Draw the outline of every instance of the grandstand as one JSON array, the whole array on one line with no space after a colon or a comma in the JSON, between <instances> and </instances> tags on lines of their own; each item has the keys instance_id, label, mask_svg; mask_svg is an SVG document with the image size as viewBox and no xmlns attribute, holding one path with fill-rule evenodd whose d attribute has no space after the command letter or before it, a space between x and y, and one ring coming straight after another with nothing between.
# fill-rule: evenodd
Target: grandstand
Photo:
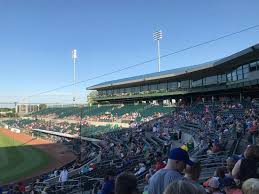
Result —
<instances>
[{"instance_id":1,"label":"grandstand","mask_svg":"<svg viewBox=\"0 0 259 194\"><path fill-rule=\"evenodd\" d=\"M15 127L39 136L44 131L42 138L50 138L54 141L65 143L73 148L78 153L78 160L67 165L69 177L65 184L58 181L59 175L55 175L51 172L34 183L33 188L41 191L47 188L48 193L68 193L78 191L90 191L98 181L102 182L111 169L115 175L126 171L134 173L138 180L139 189L143 191L148 184L145 179L158 171L157 163L165 164L171 149L178 147L187 150L191 158L199 161L202 168L198 183L202 183L210 178L219 167L228 167L227 160L231 157L241 158L248 145L258 145L258 118L259 107L254 99L258 98L259 70L259 43L225 58L199 65L112 81L106 82L87 88L98 91L98 95L94 98L98 105L79 107L51 107L29 114L27 119L6 120L2 122L9 127ZM128 127L121 127L120 123L129 123ZM84 137L94 138L101 141L92 141ZM93 122L104 124L94 126Z\"/></svg>"},{"instance_id":2,"label":"grandstand","mask_svg":"<svg viewBox=\"0 0 259 194\"><path fill-rule=\"evenodd\" d=\"M98 95L93 99L100 103L131 103L142 102L144 101L148 103L155 101L160 104L164 102L172 102L173 98L178 103L180 99L189 104L198 100L202 97L207 102L211 102L212 98L210 97L218 98L221 96L240 99L248 97L255 98L257 97L258 90L259 66L259 44L257 44L239 52L224 58L202 64L191 66L155 73L143 75L101 83L87 88L91 90L98 90Z\"/></svg>"}]
</instances>

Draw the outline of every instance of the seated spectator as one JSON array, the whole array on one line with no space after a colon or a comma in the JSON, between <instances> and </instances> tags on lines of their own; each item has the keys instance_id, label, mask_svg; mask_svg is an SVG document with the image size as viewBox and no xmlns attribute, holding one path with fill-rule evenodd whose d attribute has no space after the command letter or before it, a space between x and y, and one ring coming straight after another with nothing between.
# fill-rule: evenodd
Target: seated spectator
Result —
<instances>
[{"instance_id":1,"label":"seated spectator","mask_svg":"<svg viewBox=\"0 0 259 194\"><path fill-rule=\"evenodd\" d=\"M60 182L64 183L65 182L68 180L68 172L65 167L64 167L60 174L59 181Z\"/></svg>"},{"instance_id":2,"label":"seated spectator","mask_svg":"<svg viewBox=\"0 0 259 194\"><path fill-rule=\"evenodd\" d=\"M249 145L246 149L244 153L244 158L239 160L235 165L232 171L232 174L234 178L242 182L243 182L250 178L257 178L258 176L256 169L257 169L257 164L258 158L257 160L256 155L258 150L258 146L253 145Z\"/></svg>"},{"instance_id":3,"label":"seated spectator","mask_svg":"<svg viewBox=\"0 0 259 194\"><path fill-rule=\"evenodd\" d=\"M247 180L243 183L242 188L243 194L258 194L259 192L259 179L251 178Z\"/></svg>"},{"instance_id":4,"label":"seated spectator","mask_svg":"<svg viewBox=\"0 0 259 194\"><path fill-rule=\"evenodd\" d=\"M228 194L242 194L242 192L237 186L233 178L227 177L226 177L223 182L224 188L225 193Z\"/></svg>"},{"instance_id":5,"label":"seated spectator","mask_svg":"<svg viewBox=\"0 0 259 194\"><path fill-rule=\"evenodd\" d=\"M226 160L227 164L227 168L226 166L227 170L227 172L226 176L229 177L233 178L232 173L232 171L237 161L234 157L230 157Z\"/></svg>"},{"instance_id":6,"label":"seated spectator","mask_svg":"<svg viewBox=\"0 0 259 194\"><path fill-rule=\"evenodd\" d=\"M222 150L219 144L214 143L212 149L211 149L213 153L216 153L222 151Z\"/></svg>"},{"instance_id":7,"label":"seated spectator","mask_svg":"<svg viewBox=\"0 0 259 194\"><path fill-rule=\"evenodd\" d=\"M220 191L221 190L223 190L223 182L226 177L225 176L226 168L224 167L218 167L214 173L214 176L213 177L209 179L205 182L203 184L204 187L209 187L209 184L212 179L215 178L218 180L219 184Z\"/></svg>"},{"instance_id":8,"label":"seated spectator","mask_svg":"<svg viewBox=\"0 0 259 194\"><path fill-rule=\"evenodd\" d=\"M184 178L189 181L193 183L193 184L197 186L197 187L201 192L202 193L206 193L205 188L204 190L204 186L203 188L198 181L198 180L200 176L201 171L201 167L200 162L196 161L198 162L195 162L192 166L188 165L186 165L185 173Z\"/></svg>"},{"instance_id":9,"label":"seated spectator","mask_svg":"<svg viewBox=\"0 0 259 194\"><path fill-rule=\"evenodd\" d=\"M83 174L85 174L89 172L90 170L87 165L84 165L81 169L80 173Z\"/></svg>"},{"instance_id":10,"label":"seated spectator","mask_svg":"<svg viewBox=\"0 0 259 194\"><path fill-rule=\"evenodd\" d=\"M145 173L146 167L144 163L140 163L139 166L139 168L135 174L136 176L142 174L144 171Z\"/></svg>"},{"instance_id":11,"label":"seated spectator","mask_svg":"<svg viewBox=\"0 0 259 194\"><path fill-rule=\"evenodd\" d=\"M19 190L21 193L25 193L25 186L23 182L19 182L18 185L19 186Z\"/></svg>"},{"instance_id":12,"label":"seated spectator","mask_svg":"<svg viewBox=\"0 0 259 194\"><path fill-rule=\"evenodd\" d=\"M197 186L188 181L184 180L177 180L179 181L174 181L170 184L168 185L163 193L164 194L203 194L205 193L201 192Z\"/></svg>"},{"instance_id":13,"label":"seated spectator","mask_svg":"<svg viewBox=\"0 0 259 194\"><path fill-rule=\"evenodd\" d=\"M194 143L191 139L187 144L188 151L189 150L193 150L194 148Z\"/></svg>"},{"instance_id":14,"label":"seated spectator","mask_svg":"<svg viewBox=\"0 0 259 194\"><path fill-rule=\"evenodd\" d=\"M113 172L108 172L106 177L105 177L103 186L101 192L101 194L113 194L114 190L114 177Z\"/></svg>"},{"instance_id":15,"label":"seated spectator","mask_svg":"<svg viewBox=\"0 0 259 194\"><path fill-rule=\"evenodd\" d=\"M166 165L162 160L162 155L160 154L161 155L157 155L155 167L156 172L157 171L165 167Z\"/></svg>"},{"instance_id":16,"label":"seated spectator","mask_svg":"<svg viewBox=\"0 0 259 194\"><path fill-rule=\"evenodd\" d=\"M133 174L127 173L122 173L116 178L115 185L115 194L137 194L139 193L138 188L136 175L135 177Z\"/></svg>"},{"instance_id":17,"label":"seated spectator","mask_svg":"<svg viewBox=\"0 0 259 194\"><path fill-rule=\"evenodd\" d=\"M186 144L185 144L181 146L181 150L182 149L188 152L188 148Z\"/></svg>"},{"instance_id":18,"label":"seated spectator","mask_svg":"<svg viewBox=\"0 0 259 194\"><path fill-rule=\"evenodd\" d=\"M212 177L209 182L208 186L208 190L210 194L223 194L220 190L220 183L217 177Z\"/></svg>"}]
</instances>

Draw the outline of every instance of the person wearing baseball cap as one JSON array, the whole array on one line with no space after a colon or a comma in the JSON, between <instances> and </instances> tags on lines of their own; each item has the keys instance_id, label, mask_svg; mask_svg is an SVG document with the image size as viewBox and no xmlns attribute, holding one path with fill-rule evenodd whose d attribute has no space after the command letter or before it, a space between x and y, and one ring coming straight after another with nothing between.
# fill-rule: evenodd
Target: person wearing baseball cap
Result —
<instances>
[{"instance_id":1,"label":"person wearing baseball cap","mask_svg":"<svg viewBox=\"0 0 259 194\"><path fill-rule=\"evenodd\" d=\"M218 177L212 177L209 182L208 186L209 186L208 188L210 193L213 194L223 194L220 190L220 183L218 179Z\"/></svg>"},{"instance_id":2,"label":"person wearing baseball cap","mask_svg":"<svg viewBox=\"0 0 259 194\"><path fill-rule=\"evenodd\" d=\"M191 166L194 164L189 158L188 152L180 148L174 148L169 152L167 164L166 164L165 168L161 169L154 174L150 179L149 182L148 193L151 194L162 194L167 186L172 182L175 181L183 179L183 175L182 173L184 169L185 169L187 164Z\"/></svg>"}]
</instances>

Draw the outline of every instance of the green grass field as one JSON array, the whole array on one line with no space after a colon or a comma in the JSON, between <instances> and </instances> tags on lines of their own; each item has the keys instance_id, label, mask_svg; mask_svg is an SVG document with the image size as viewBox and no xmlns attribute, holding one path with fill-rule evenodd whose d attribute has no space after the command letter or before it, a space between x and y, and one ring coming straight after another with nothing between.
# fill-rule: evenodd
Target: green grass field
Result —
<instances>
[{"instance_id":1,"label":"green grass field","mask_svg":"<svg viewBox=\"0 0 259 194\"><path fill-rule=\"evenodd\" d=\"M48 165L50 161L47 154L44 152L38 149L28 145L24 145L21 143L17 141L13 141L13 139L4 135L4 134L0 132L0 182L5 183L7 183L11 181L14 181L20 178L31 175L34 172Z\"/></svg>"}]
</instances>

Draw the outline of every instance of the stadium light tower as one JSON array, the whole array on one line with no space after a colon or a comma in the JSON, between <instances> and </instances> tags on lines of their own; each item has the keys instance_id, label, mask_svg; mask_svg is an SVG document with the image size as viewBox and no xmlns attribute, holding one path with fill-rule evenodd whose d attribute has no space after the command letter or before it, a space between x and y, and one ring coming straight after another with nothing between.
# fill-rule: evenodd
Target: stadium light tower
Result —
<instances>
[{"instance_id":1,"label":"stadium light tower","mask_svg":"<svg viewBox=\"0 0 259 194\"><path fill-rule=\"evenodd\" d=\"M154 40L157 41L157 46L158 60L158 72L160 72L160 41L162 38L162 31L160 30L155 32L154 31L153 36Z\"/></svg>"},{"instance_id":2,"label":"stadium light tower","mask_svg":"<svg viewBox=\"0 0 259 194\"><path fill-rule=\"evenodd\" d=\"M73 96L73 100L75 103L75 90L76 76L76 65L77 55L77 51L75 48L73 51L72 49L72 53L73 65L73 81L74 87Z\"/></svg>"}]
</instances>

